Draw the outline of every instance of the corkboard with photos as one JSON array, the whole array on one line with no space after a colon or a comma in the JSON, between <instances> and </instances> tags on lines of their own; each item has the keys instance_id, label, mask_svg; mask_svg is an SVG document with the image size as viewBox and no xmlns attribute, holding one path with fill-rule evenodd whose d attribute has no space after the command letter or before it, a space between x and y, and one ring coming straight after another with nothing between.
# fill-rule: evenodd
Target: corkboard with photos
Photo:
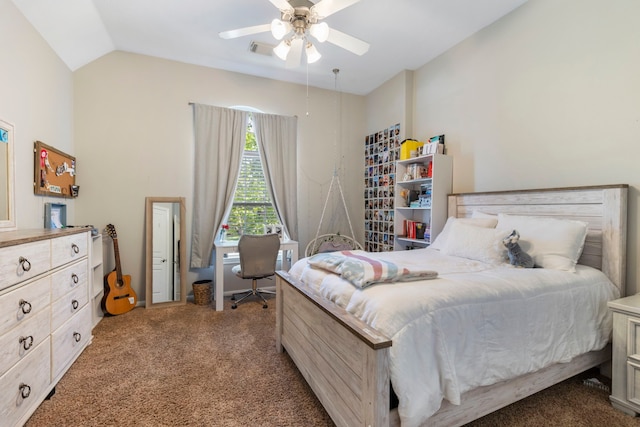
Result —
<instances>
[{"instance_id":1,"label":"corkboard with photos","mask_svg":"<svg viewBox=\"0 0 640 427\"><path fill-rule=\"evenodd\" d=\"M364 184L365 192L364 196L365 204L365 233L364 250L372 252L392 251L394 246L394 192L396 176L395 171L395 162L399 159L401 138L400 137L400 124L397 124L365 137L365 163Z\"/></svg>"}]
</instances>

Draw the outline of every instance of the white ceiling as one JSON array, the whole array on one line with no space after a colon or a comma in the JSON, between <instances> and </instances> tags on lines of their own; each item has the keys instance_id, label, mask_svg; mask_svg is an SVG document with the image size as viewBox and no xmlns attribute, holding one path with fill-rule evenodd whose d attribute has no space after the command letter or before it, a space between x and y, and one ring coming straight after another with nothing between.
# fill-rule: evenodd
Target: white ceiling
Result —
<instances>
[{"instance_id":1,"label":"white ceiling","mask_svg":"<svg viewBox=\"0 0 640 427\"><path fill-rule=\"evenodd\" d=\"M125 51L295 83L308 85L328 89L337 88L344 92L365 95L403 70L414 70L484 27L526 2L521 0L363 0L326 18L329 26L370 43L370 50L361 57L328 43L316 44L322 56L317 63L286 70L284 62L275 56L264 56L249 51L250 41L275 45L275 41L269 32L230 40L219 39L218 32L237 28L269 23L280 15L270 0L12 0L72 71L114 50ZM334 68L341 69L337 81L332 72Z\"/></svg>"}]
</instances>

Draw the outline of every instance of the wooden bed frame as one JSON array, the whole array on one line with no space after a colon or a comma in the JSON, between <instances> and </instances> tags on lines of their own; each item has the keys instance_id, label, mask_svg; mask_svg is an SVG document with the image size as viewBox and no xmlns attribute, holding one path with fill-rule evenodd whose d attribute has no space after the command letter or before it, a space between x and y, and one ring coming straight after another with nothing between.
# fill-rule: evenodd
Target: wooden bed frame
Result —
<instances>
[{"instance_id":1,"label":"wooden bed frame","mask_svg":"<svg viewBox=\"0 0 640 427\"><path fill-rule=\"evenodd\" d=\"M337 426L390 426L401 425L396 410L390 411L389 349L392 344L391 340L293 278L287 272L277 272L276 287L276 345L278 353L285 349ZM469 217L475 209L485 213L508 213L574 219L588 222L588 232L584 250L579 262L602 270L620 290L621 297L625 295L626 255L627 185L611 185L570 188L456 194L448 196L448 216ZM609 346L603 350L578 356L569 363L556 364L539 371L493 385L472 390L462 395L460 405L451 405L445 399L440 410L427 421L429 426L458 426L483 416L593 367L598 366L610 360L612 351Z\"/></svg>"}]
</instances>

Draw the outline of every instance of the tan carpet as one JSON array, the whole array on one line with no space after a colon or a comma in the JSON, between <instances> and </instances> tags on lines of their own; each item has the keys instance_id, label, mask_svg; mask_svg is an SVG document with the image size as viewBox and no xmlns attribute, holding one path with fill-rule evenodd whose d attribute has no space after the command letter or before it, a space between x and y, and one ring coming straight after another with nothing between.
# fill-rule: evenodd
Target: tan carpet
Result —
<instances>
[{"instance_id":1,"label":"tan carpet","mask_svg":"<svg viewBox=\"0 0 640 427\"><path fill-rule=\"evenodd\" d=\"M79 358L56 387L56 395L44 402L27 423L27 427L54 426L329 426L333 424L287 355L275 353L275 301L271 300L268 310L254 302L241 304L237 310L230 310L229 302L225 300L225 312L217 313L211 307L191 305L150 310L138 308L124 315L105 318L94 330L94 341ZM582 385L581 378L574 378L475 422L473 426L639 426L639 421L615 411L609 404L607 392Z\"/></svg>"}]
</instances>

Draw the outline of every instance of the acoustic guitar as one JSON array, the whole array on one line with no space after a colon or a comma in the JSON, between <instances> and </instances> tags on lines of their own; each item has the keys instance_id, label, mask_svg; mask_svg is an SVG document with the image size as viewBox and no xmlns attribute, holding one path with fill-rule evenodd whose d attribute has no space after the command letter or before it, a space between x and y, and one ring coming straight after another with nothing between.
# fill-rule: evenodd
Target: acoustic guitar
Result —
<instances>
[{"instance_id":1,"label":"acoustic guitar","mask_svg":"<svg viewBox=\"0 0 640 427\"><path fill-rule=\"evenodd\" d=\"M135 292L131 287L131 276L122 274L117 236L115 228L112 224L108 224L106 228L107 234L111 237L113 241L116 265L115 270L104 276L104 295L102 299L102 308L105 313L112 315L124 314L134 308L137 302L137 296Z\"/></svg>"}]
</instances>

